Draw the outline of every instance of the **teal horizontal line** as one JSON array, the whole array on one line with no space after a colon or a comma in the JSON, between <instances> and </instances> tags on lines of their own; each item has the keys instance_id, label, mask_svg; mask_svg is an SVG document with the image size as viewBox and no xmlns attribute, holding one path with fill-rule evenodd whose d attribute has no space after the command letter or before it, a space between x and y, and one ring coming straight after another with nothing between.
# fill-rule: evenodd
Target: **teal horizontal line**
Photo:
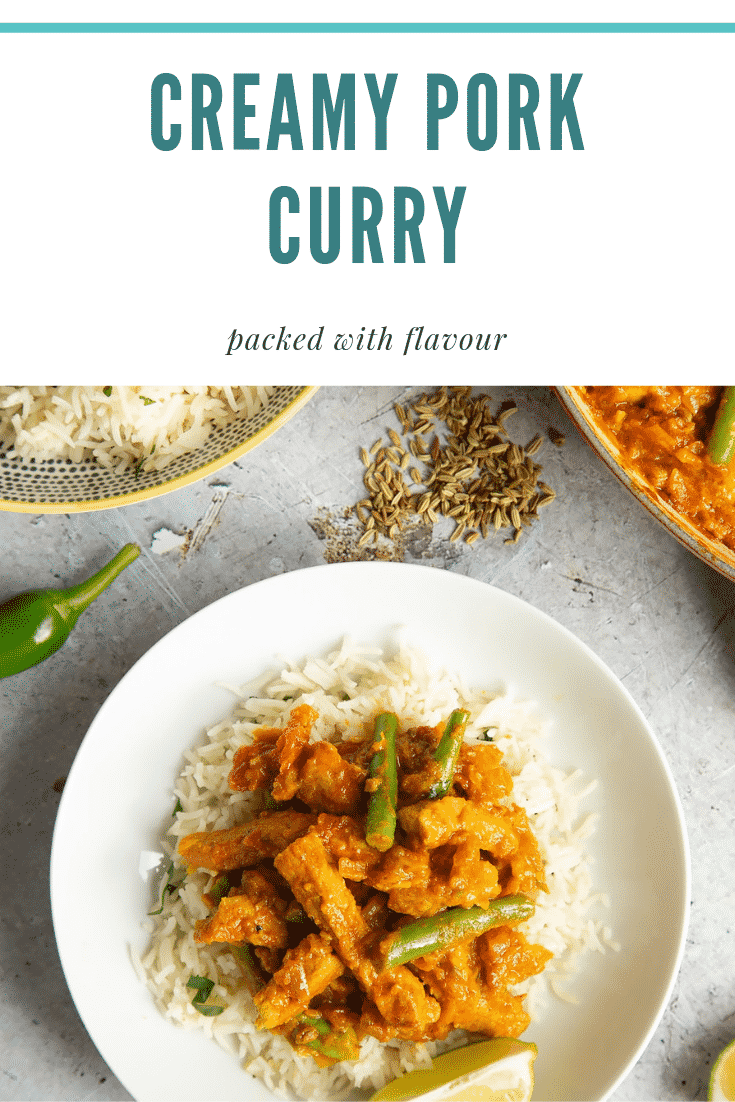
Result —
<instances>
[{"instance_id":1,"label":"teal horizontal line","mask_svg":"<svg viewBox=\"0 0 735 1102\"><path fill-rule=\"evenodd\" d=\"M504 34L566 33L607 34L708 34L735 33L735 23L672 22L668 23L639 22L635 23L590 22L548 23L339 23L332 22L318 23L114 23L0 23L0 33L86 33L109 34L141 33L198 34L206 33L281 34L368 34L417 34Z\"/></svg>"}]
</instances>

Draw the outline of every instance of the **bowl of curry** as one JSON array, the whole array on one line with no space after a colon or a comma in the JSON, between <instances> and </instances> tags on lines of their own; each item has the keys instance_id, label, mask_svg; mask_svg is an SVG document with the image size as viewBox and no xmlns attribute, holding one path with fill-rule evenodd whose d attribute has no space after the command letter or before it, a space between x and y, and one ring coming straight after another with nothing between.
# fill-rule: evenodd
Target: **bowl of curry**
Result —
<instances>
[{"instance_id":1,"label":"bowl of curry","mask_svg":"<svg viewBox=\"0 0 735 1102\"><path fill-rule=\"evenodd\" d=\"M708 448L726 387L709 386L580 386L555 388L557 395L583 437L633 495L667 530L694 554L727 577L735 580L735 462L714 463Z\"/></svg>"}]
</instances>

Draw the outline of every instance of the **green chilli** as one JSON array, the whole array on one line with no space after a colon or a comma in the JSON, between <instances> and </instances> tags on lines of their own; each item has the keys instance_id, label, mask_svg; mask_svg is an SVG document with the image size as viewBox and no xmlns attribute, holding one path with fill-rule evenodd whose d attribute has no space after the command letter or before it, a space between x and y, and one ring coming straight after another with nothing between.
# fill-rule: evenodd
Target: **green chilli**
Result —
<instances>
[{"instance_id":1,"label":"green chilli","mask_svg":"<svg viewBox=\"0 0 735 1102\"><path fill-rule=\"evenodd\" d=\"M140 553L138 544L127 544L105 567L85 582L65 590L52 589L34 590L20 594L0 605L0 679L25 670L42 661L58 649L66 640L80 615Z\"/></svg>"}]
</instances>

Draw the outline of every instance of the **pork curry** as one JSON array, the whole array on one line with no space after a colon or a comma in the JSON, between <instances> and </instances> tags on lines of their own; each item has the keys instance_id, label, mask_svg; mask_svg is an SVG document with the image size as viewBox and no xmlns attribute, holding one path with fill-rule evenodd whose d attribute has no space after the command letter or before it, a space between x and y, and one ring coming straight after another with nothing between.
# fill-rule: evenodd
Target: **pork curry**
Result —
<instances>
[{"instance_id":1,"label":"pork curry","mask_svg":"<svg viewBox=\"0 0 735 1102\"><path fill-rule=\"evenodd\" d=\"M735 551L735 467L715 464L707 453L707 440L712 428L724 388L715 386L585 386L573 388L586 404L603 433L613 438L622 455L626 469L638 476L670 505L707 536Z\"/></svg>"},{"instance_id":2,"label":"pork curry","mask_svg":"<svg viewBox=\"0 0 735 1102\"><path fill-rule=\"evenodd\" d=\"M487 1036L519 1036L530 1023L521 998L511 988L542 970L552 953L527 941L516 926L533 912L536 895L546 890L543 861L524 810L511 801L513 782L495 745L462 741L467 714L455 713L446 726L400 730L396 717L386 712L358 739L335 734L330 741L311 741L310 733L318 713L303 703L293 708L285 728L258 728L252 743L237 750L228 782L233 790L260 793L264 809L253 819L234 828L194 833L180 840L179 853L189 869L206 869L213 877L205 899L211 915L197 924L195 941L231 945L257 1009L257 1027L285 1035L297 1051L324 1065L359 1057L360 1038L438 1040L458 1028Z\"/></svg>"}]
</instances>

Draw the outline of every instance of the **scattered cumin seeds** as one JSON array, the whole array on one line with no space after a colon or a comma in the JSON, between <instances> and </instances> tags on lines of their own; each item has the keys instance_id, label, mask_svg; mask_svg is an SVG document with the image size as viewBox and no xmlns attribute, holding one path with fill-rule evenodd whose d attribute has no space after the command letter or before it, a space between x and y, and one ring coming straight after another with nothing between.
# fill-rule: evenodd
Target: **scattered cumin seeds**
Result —
<instances>
[{"instance_id":1,"label":"scattered cumin seeds","mask_svg":"<svg viewBox=\"0 0 735 1102\"><path fill-rule=\"evenodd\" d=\"M504 427L505 422L513 413L517 411L517 407L515 404L511 404L502 409L497 416L496 420L499 426Z\"/></svg>"},{"instance_id":2,"label":"scattered cumin seeds","mask_svg":"<svg viewBox=\"0 0 735 1102\"><path fill-rule=\"evenodd\" d=\"M457 523L450 537L452 543L462 538L470 546L501 528L513 527L513 533L506 542L515 542L537 517L540 506L551 502L556 495L539 477L542 469L533 459L543 445L543 437L537 433L525 447L508 439L505 423L517 409L515 402L505 402L493 413L488 395L472 396L472 387L441 388L394 409L402 434L388 428L389 446L377 439L367 456L363 448L360 455L366 468L363 480L369 494L356 514L375 543L379 536L394 540L410 515L432 525L442 517L452 517ZM424 472L411 464L411 455L425 464ZM366 521L365 508L371 511ZM552 430L546 430L553 441Z\"/></svg>"}]
</instances>

